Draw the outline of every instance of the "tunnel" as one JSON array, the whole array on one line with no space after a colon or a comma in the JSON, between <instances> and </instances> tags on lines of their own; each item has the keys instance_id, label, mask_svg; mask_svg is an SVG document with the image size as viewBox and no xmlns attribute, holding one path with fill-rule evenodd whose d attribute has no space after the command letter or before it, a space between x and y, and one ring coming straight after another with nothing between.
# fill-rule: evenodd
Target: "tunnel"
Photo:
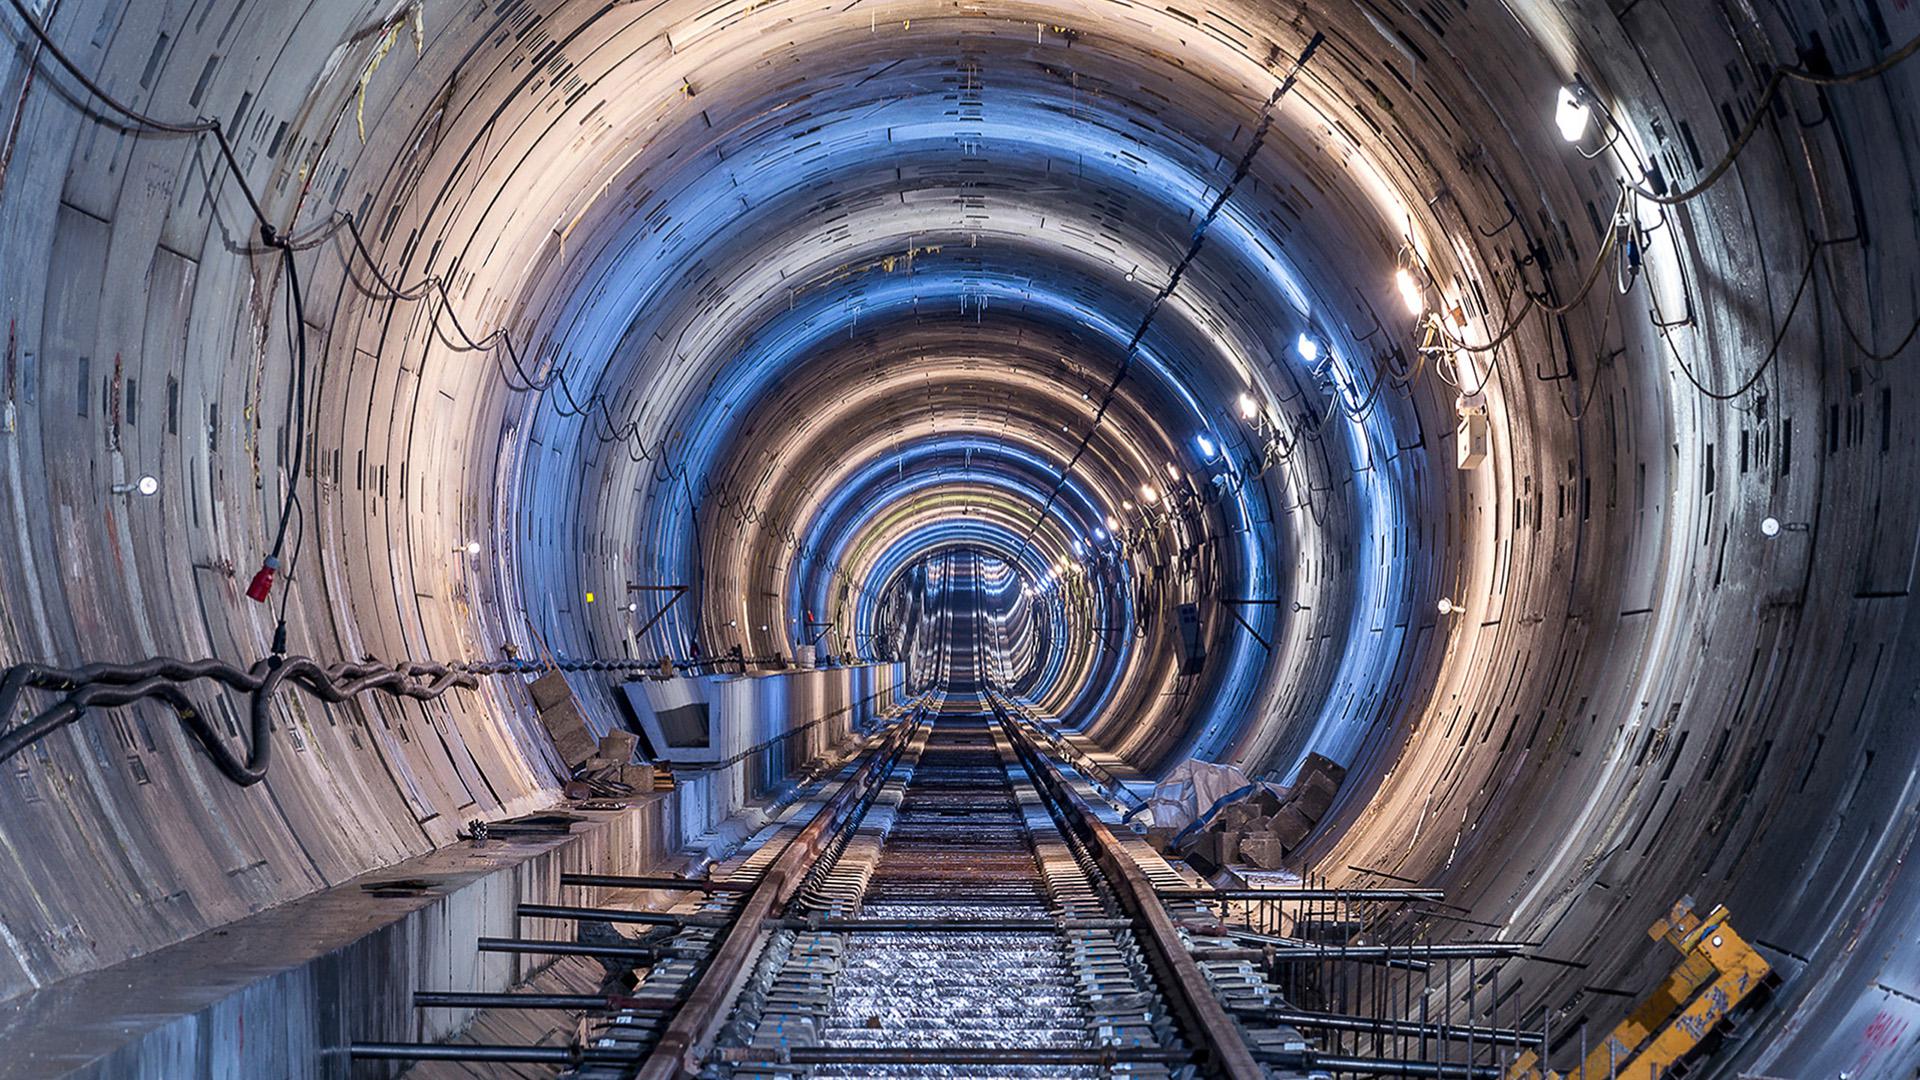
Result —
<instances>
[{"instance_id":1,"label":"tunnel","mask_svg":"<svg viewBox=\"0 0 1920 1080\"><path fill-rule=\"evenodd\" d=\"M1920 255L1920 8L1903 0L358 0L6 0L0 72L0 470L0 1077L1122 1075L1581 1077L1913 1078L1920 1067L1920 885L1904 871L1920 826L1920 619L1908 614L1920 538ZM1070 1005L1093 1033L1055 1046L1009 1005L987 1029L921 1038L967 996L1003 1002L1084 962L1137 980ZM809 948L835 959L810 985L840 1010L858 976L883 987L840 1037L766 1019ZM1003 980L916 988L872 943L920 932L926 954ZM1154 1023L1085 1020L1120 998Z\"/></svg>"}]
</instances>

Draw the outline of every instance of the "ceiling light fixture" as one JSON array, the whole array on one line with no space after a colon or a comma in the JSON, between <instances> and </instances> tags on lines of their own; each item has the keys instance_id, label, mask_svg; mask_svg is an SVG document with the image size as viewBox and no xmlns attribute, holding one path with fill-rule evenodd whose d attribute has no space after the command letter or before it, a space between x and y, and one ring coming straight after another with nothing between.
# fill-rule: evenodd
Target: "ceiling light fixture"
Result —
<instances>
[{"instance_id":1,"label":"ceiling light fixture","mask_svg":"<svg viewBox=\"0 0 1920 1080\"><path fill-rule=\"evenodd\" d=\"M1258 404L1255 398L1246 393L1240 393L1238 400L1238 406L1242 417L1249 420L1254 419L1258 414Z\"/></svg>"},{"instance_id":2,"label":"ceiling light fixture","mask_svg":"<svg viewBox=\"0 0 1920 1080\"><path fill-rule=\"evenodd\" d=\"M1117 533L1120 527L1119 523L1115 517L1110 515L1105 518L1105 524L1108 531Z\"/></svg>"},{"instance_id":3,"label":"ceiling light fixture","mask_svg":"<svg viewBox=\"0 0 1920 1080\"><path fill-rule=\"evenodd\" d=\"M1296 350L1302 360L1310 365L1316 363L1320 355L1320 346L1318 342L1303 332L1298 338L1296 344Z\"/></svg>"},{"instance_id":4,"label":"ceiling light fixture","mask_svg":"<svg viewBox=\"0 0 1920 1080\"><path fill-rule=\"evenodd\" d=\"M1395 277L1396 286L1410 315L1418 316L1423 313L1426 305L1423 290L1410 270L1404 267L1397 270Z\"/></svg>"},{"instance_id":5,"label":"ceiling light fixture","mask_svg":"<svg viewBox=\"0 0 1920 1080\"><path fill-rule=\"evenodd\" d=\"M1560 88L1555 115L1555 123L1563 139L1570 143L1577 143L1585 137L1591 122L1590 93L1584 83L1576 76L1575 82Z\"/></svg>"},{"instance_id":6,"label":"ceiling light fixture","mask_svg":"<svg viewBox=\"0 0 1920 1080\"><path fill-rule=\"evenodd\" d=\"M1208 435L1203 433L1196 436L1196 443L1203 458L1209 461L1213 460L1218 454L1218 447Z\"/></svg>"},{"instance_id":7,"label":"ceiling light fixture","mask_svg":"<svg viewBox=\"0 0 1920 1080\"><path fill-rule=\"evenodd\" d=\"M1149 505L1155 503L1159 497L1158 493L1152 485L1143 483L1138 490L1143 503Z\"/></svg>"}]
</instances>

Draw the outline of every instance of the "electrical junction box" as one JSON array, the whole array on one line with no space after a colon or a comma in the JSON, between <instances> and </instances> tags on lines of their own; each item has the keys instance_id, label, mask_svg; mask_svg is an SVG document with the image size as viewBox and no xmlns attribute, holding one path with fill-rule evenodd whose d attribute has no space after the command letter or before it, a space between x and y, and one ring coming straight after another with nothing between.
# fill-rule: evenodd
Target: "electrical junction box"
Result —
<instances>
[{"instance_id":1,"label":"electrical junction box","mask_svg":"<svg viewBox=\"0 0 1920 1080\"><path fill-rule=\"evenodd\" d=\"M1490 446L1490 421L1484 393L1461 395L1456 400L1457 421L1455 434L1457 467L1463 471L1478 468L1488 457Z\"/></svg>"},{"instance_id":2,"label":"electrical junction box","mask_svg":"<svg viewBox=\"0 0 1920 1080\"><path fill-rule=\"evenodd\" d=\"M1188 603L1179 605L1177 614L1181 643L1179 673L1184 676L1198 674L1204 667L1206 656L1206 647L1201 635L1201 628L1197 604Z\"/></svg>"}]
</instances>

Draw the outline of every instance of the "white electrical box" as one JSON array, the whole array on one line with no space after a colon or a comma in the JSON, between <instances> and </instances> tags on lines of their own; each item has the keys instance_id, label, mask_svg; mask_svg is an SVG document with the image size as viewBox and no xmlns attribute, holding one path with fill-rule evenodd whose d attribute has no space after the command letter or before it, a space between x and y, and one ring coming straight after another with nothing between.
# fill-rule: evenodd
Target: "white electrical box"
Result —
<instances>
[{"instance_id":1,"label":"white electrical box","mask_svg":"<svg viewBox=\"0 0 1920 1080\"><path fill-rule=\"evenodd\" d=\"M1457 419L1455 435L1457 467L1463 471L1478 468L1487 458L1490 447L1490 423L1485 394L1459 395L1456 404Z\"/></svg>"}]
</instances>

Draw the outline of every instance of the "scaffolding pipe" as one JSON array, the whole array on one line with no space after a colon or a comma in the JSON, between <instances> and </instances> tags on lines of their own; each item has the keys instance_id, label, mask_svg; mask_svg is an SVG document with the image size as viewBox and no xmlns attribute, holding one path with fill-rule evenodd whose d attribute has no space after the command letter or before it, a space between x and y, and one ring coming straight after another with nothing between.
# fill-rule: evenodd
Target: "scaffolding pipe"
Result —
<instances>
[{"instance_id":1,"label":"scaffolding pipe","mask_svg":"<svg viewBox=\"0 0 1920 1080\"><path fill-rule=\"evenodd\" d=\"M741 882L716 881L668 876L641 876L582 873L563 873L560 878L561 886L570 886L712 892L743 893L751 890L752 885Z\"/></svg>"},{"instance_id":2,"label":"scaffolding pipe","mask_svg":"<svg viewBox=\"0 0 1920 1080\"><path fill-rule=\"evenodd\" d=\"M712 915L701 915L528 903L518 904L517 913L520 918L545 918L586 922L595 921L672 926L695 926L720 927L727 925L726 920Z\"/></svg>"},{"instance_id":3,"label":"scaffolding pipe","mask_svg":"<svg viewBox=\"0 0 1920 1080\"><path fill-rule=\"evenodd\" d=\"M485 992L417 991L413 999L415 1008L445 1008L468 1009L508 1008L546 1010L589 1010L610 1008L610 1002L606 995Z\"/></svg>"},{"instance_id":4,"label":"scaffolding pipe","mask_svg":"<svg viewBox=\"0 0 1920 1080\"><path fill-rule=\"evenodd\" d=\"M1336 888L1214 889L1171 888L1156 890L1163 899L1218 900L1254 900L1292 902L1361 901L1404 902L1445 900L1445 894L1443 890L1407 888L1341 889Z\"/></svg>"},{"instance_id":5,"label":"scaffolding pipe","mask_svg":"<svg viewBox=\"0 0 1920 1080\"><path fill-rule=\"evenodd\" d=\"M363 1060L422 1060L485 1063L518 1063L572 1065L578 1060L572 1048L474 1044L355 1042L350 1045L350 1057Z\"/></svg>"},{"instance_id":6,"label":"scaffolding pipe","mask_svg":"<svg viewBox=\"0 0 1920 1080\"><path fill-rule=\"evenodd\" d=\"M1407 961L1441 959L1498 959L1524 957L1533 946L1528 943L1485 942L1481 943L1468 943L1386 946L1345 946L1269 945L1265 954L1276 960L1334 960Z\"/></svg>"},{"instance_id":7,"label":"scaffolding pipe","mask_svg":"<svg viewBox=\"0 0 1920 1080\"><path fill-rule=\"evenodd\" d=\"M1453 1063L1309 1054L1306 1058L1313 1068L1336 1073L1346 1073L1363 1076L1414 1077L1427 1077L1439 1080L1498 1080L1503 1074L1499 1067Z\"/></svg>"},{"instance_id":8,"label":"scaffolding pipe","mask_svg":"<svg viewBox=\"0 0 1920 1080\"><path fill-rule=\"evenodd\" d=\"M1424 1036L1452 1041L1471 1039L1493 1045L1540 1046L1545 1040L1543 1033L1522 1031L1517 1029L1445 1024L1434 1024L1268 1007L1237 1010L1244 1015L1297 1028L1374 1033L1409 1037Z\"/></svg>"},{"instance_id":9,"label":"scaffolding pipe","mask_svg":"<svg viewBox=\"0 0 1920 1080\"><path fill-rule=\"evenodd\" d=\"M535 939L482 937L478 941L478 951L491 952L607 958L650 962L660 958L660 949L638 946L603 945Z\"/></svg>"}]
</instances>

